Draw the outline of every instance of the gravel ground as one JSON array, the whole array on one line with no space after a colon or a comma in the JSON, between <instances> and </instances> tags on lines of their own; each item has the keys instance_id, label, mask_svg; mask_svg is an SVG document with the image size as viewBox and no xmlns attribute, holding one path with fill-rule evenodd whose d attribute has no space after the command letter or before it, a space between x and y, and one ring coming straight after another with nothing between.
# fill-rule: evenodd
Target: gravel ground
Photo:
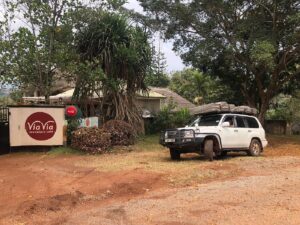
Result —
<instances>
[{"instance_id":1,"label":"gravel ground","mask_svg":"<svg viewBox=\"0 0 300 225\"><path fill-rule=\"evenodd\" d=\"M0 225L133 225L199 225L242 225L246 224L273 225L300 225L300 141L298 136L270 136L270 144L261 157L247 157L243 154L231 154L227 157L210 162L197 155L185 155L181 161L177 162L171 161L168 152L157 144L157 138L147 139L134 146L132 150L121 153L94 156L86 155L53 155L45 153L20 153L0 156Z\"/></svg>"},{"instance_id":2,"label":"gravel ground","mask_svg":"<svg viewBox=\"0 0 300 225\"><path fill-rule=\"evenodd\" d=\"M224 225L241 224L258 224L262 225L266 224L281 225L283 224L296 225L300 224L300 161L296 160L291 157L286 157L279 160L259 161L264 164L265 170L259 175L253 175L225 181L202 184L196 187L160 191L145 197L133 200L123 203L118 203L101 207L78 213L69 218L66 224L81 224L77 221L85 221L88 225L97 224L109 225L124 224L147 224L174 225L181 224L185 225L198 224L220 224ZM261 163L256 163L257 167Z\"/></svg>"}]
</instances>

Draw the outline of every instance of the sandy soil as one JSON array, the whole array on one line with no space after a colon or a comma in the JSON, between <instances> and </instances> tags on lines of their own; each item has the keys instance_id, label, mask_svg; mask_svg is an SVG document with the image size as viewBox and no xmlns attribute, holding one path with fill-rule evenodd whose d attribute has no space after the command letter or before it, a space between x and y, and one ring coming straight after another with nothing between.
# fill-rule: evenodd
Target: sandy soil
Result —
<instances>
[{"instance_id":1,"label":"sandy soil","mask_svg":"<svg viewBox=\"0 0 300 225\"><path fill-rule=\"evenodd\" d=\"M149 150L102 156L72 155L62 155L54 156L43 153L20 153L0 156L0 224L14 224L18 225L37 224L113 224L161 224L165 225L192 224L300 224L300 139L283 139L279 137L270 137L271 144L260 158L247 157L242 154L232 154L225 158L210 162L198 156L188 155L180 162L171 162L167 151Z\"/></svg>"}]
</instances>

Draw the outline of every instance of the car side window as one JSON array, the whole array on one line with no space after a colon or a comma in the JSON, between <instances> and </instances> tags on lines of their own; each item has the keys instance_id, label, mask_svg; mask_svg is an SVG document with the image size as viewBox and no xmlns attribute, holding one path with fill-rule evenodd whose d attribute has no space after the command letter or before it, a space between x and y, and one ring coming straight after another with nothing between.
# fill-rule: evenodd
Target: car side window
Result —
<instances>
[{"instance_id":1,"label":"car side window","mask_svg":"<svg viewBox=\"0 0 300 225\"><path fill-rule=\"evenodd\" d=\"M223 122L229 122L230 123L230 127L234 127L234 116L227 116L225 117Z\"/></svg>"},{"instance_id":2,"label":"car side window","mask_svg":"<svg viewBox=\"0 0 300 225\"><path fill-rule=\"evenodd\" d=\"M246 118L248 125L248 127L251 128L259 128L259 125L255 118L249 117Z\"/></svg>"},{"instance_id":3,"label":"car side window","mask_svg":"<svg viewBox=\"0 0 300 225\"><path fill-rule=\"evenodd\" d=\"M246 127L243 117L239 116L236 116L236 119L237 127L241 128L245 128Z\"/></svg>"}]
</instances>

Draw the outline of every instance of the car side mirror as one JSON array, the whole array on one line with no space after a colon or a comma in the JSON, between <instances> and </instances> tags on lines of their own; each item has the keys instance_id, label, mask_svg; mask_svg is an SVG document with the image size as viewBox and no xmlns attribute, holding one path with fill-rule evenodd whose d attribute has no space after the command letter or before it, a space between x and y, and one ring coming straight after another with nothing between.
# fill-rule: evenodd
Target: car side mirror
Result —
<instances>
[{"instance_id":1,"label":"car side mirror","mask_svg":"<svg viewBox=\"0 0 300 225\"><path fill-rule=\"evenodd\" d=\"M230 123L228 122L223 122L222 125L222 127L230 127Z\"/></svg>"}]
</instances>

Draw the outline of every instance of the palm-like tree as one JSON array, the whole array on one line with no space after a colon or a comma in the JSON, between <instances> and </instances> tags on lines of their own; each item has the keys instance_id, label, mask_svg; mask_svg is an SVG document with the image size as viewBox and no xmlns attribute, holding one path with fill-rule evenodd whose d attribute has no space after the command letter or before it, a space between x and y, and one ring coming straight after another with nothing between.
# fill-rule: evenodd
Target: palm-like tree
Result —
<instances>
[{"instance_id":1,"label":"palm-like tree","mask_svg":"<svg viewBox=\"0 0 300 225\"><path fill-rule=\"evenodd\" d=\"M99 76L93 77L94 84L93 89L100 95L101 91L101 111L105 120L114 119L124 120L135 126L138 132L143 130L140 112L135 101L135 96L137 92L143 91L147 90L144 80L152 59L150 46L148 42L148 36L141 28L130 25L128 21L124 16L111 13L103 13L100 17L93 20L86 26L79 30L76 41L77 45L77 49L80 55L81 61L89 63L94 71L100 71ZM75 93L80 92L80 84L78 84ZM82 76L80 80L85 80Z\"/></svg>"}]
</instances>

